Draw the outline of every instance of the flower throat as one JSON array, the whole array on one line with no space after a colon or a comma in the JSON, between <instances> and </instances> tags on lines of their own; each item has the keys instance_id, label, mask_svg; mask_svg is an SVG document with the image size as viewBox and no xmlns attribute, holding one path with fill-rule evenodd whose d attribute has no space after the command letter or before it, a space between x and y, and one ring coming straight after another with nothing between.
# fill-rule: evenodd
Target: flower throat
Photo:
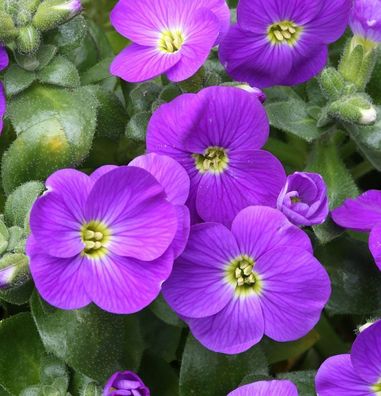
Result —
<instances>
[{"instance_id":1,"label":"flower throat","mask_svg":"<svg viewBox=\"0 0 381 396\"><path fill-rule=\"evenodd\" d=\"M293 46L297 41L299 39L302 28L293 22L285 20L280 22L275 23L269 26L267 34L269 41L273 44L287 44Z\"/></svg>"}]
</instances>

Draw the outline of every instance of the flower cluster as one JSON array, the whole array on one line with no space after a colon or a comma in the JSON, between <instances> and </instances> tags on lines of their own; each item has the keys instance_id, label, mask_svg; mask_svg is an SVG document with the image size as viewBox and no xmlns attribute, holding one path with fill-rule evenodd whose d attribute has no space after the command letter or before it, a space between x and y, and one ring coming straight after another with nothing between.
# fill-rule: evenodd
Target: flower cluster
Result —
<instances>
[{"instance_id":1,"label":"flower cluster","mask_svg":"<svg viewBox=\"0 0 381 396\"><path fill-rule=\"evenodd\" d=\"M6 111L6 101L4 89L3 85L0 81L0 133L2 132L3 126L3 117ZM4 47L0 46L0 71L4 69L8 66L9 62L8 54L7 53Z\"/></svg>"}]
</instances>

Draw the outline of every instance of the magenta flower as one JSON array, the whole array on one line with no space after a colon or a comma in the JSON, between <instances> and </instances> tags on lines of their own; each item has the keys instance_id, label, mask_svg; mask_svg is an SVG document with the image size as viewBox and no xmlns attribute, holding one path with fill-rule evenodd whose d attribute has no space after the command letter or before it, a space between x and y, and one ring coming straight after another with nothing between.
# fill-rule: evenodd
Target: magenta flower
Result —
<instances>
[{"instance_id":1,"label":"magenta flower","mask_svg":"<svg viewBox=\"0 0 381 396\"><path fill-rule=\"evenodd\" d=\"M375 190L371 190L364 193L355 199L346 199L342 206L332 211L332 217L336 224L340 225L342 227L361 232L370 232L369 243L369 247L378 267L381 271L381 191Z\"/></svg>"},{"instance_id":2,"label":"magenta flower","mask_svg":"<svg viewBox=\"0 0 381 396\"><path fill-rule=\"evenodd\" d=\"M296 387L291 381L285 380L274 380L270 381L260 381L246 385L242 386L231 392L226 396L291 396L298 396L298 392Z\"/></svg>"},{"instance_id":3,"label":"magenta flower","mask_svg":"<svg viewBox=\"0 0 381 396\"><path fill-rule=\"evenodd\" d=\"M346 0L252 0L240 0L237 9L237 24L231 27L220 46L220 60L234 80L247 82L261 88L276 85L294 85L307 81L320 72L327 62L328 44L334 42L343 34L348 23L352 0Z\"/></svg>"},{"instance_id":4,"label":"magenta flower","mask_svg":"<svg viewBox=\"0 0 381 396\"><path fill-rule=\"evenodd\" d=\"M167 104L162 105L154 114L149 123L147 133L147 147L148 151L167 155L177 160L186 170L191 180L191 188L188 203L194 223L200 219L229 224L240 210L250 205L259 204L275 207L277 198L286 178L282 165L273 155L261 149L266 142L269 132L269 124L264 108L255 96L241 89L232 87L211 87L203 90L196 94L184 94Z\"/></svg>"},{"instance_id":5,"label":"magenta flower","mask_svg":"<svg viewBox=\"0 0 381 396\"><path fill-rule=\"evenodd\" d=\"M230 12L224 0L165 0L120 0L111 13L111 23L119 33L133 42L116 57L111 65L110 73L130 82L139 82L154 78L165 73L169 79L176 82L187 79L197 72L207 58L212 48L229 28Z\"/></svg>"},{"instance_id":6,"label":"magenta flower","mask_svg":"<svg viewBox=\"0 0 381 396\"><path fill-rule=\"evenodd\" d=\"M150 392L138 375L130 371L125 371L121 372L117 372L110 377L105 386L103 392L103 396L150 396Z\"/></svg>"},{"instance_id":7,"label":"magenta flower","mask_svg":"<svg viewBox=\"0 0 381 396\"><path fill-rule=\"evenodd\" d=\"M329 211L328 203L327 190L324 180L319 174L302 172L296 172L288 177L286 183L278 198L277 204L277 208L282 211L291 222L298 226L309 226L323 223L328 215Z\"/></svg>"},{"instance_id":8,"label":"magenta flower","mask_svg":"<svg viewBox=\"0 0 381 396\"><path fill-rule=\"evenodd\" d=\"M366 396L379 395L381 391L381 321L378 322L364 330L358 335L353 345L351 354L346 354L334 356L326 360L319 369L315 380L318 396Z\"/></svg>"},{"instance_id":9,"label":"magenta flower","mask_svg":"<svg viewBox=\"0 0 381 396\"><path fill-rule=\"evenodd\" d=\"M3 85L0 81L0 134L1 134L3 127L3 117L6 111L6 99ZM9 64L9 60L8 55L4 47L0 46L0 71L5 69L8 65Z\"/></svg>"},{"instance_id":10,"label":"magenta flower","mask_svg":"<svg viewBox=\"0 0 381 396\"><path fill-rule=\"evenodd\" d=\"M167 199L167 195L162 185L146 170L135 167L120 167L116 169L104 167L89 176L72 169L60 170L49 177L46 183L48 190L33 206L30 219L31 235L28 240L27 253L30 258L30 269L38 291L45 300L56 307L64 309L77 309L93 302L106 311L117 313L132 313L140 310L151 303L160 292L162 282L168 278L172 268L175 249L172 245L178 232L178 213L175 206Z\"/></svg>"},{"instance_id":11,"label":"magenta flower","mask_svg":"<svg viewBox=\"0 0 381 396\"><path fill-rule=\"evenodd\" d=\"M185 251L176 261L171 275L163 286L163 295L169 304L188 324L193 334L204 346L212 351L233 354L245 351L260 341L264 335L281 342L296 340L308 333L318 321L322 310L330 295L330 282L327 273L321 264L313 257L311 243L307 235L297 227L291 224L283 214L276 209L260 206L251 206L241 211L234 220L230 230L221 224L213 223L196 224L192 227L189 240Z\"/></svg>"},{"instance_id":12,"label":"magenta flower","mask_svg":"<svg viewBox=\"0 0 381 396\"><path fill-rule=\"evenodd\" d=\"M365 38L371 41L376 42L381 42L381 0L355 0L350 19L350 26L354 34Z\"/></svg>"}]
</instances>

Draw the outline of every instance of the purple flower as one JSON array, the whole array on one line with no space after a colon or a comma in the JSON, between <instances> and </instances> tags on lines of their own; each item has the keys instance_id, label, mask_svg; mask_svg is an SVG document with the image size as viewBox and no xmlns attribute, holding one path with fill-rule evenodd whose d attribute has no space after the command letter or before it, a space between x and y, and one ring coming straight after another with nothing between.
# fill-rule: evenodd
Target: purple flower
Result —
<instances>
[{"instance_id":1,"label":"purple flower","mask_svg":"<svg viewBox=\"0 0 381 396\"><path fill-rule=\"evenodd\" d=\"M203 90L196 94L184 94L167 104L162 105L154 114L149 123L147 133L147 147L148 151L167 155L175 159L186 169L191 180L190 196L187 202L194 222L201 220L214 221L229 224L240 210L250 205L261 204L275 207L277 198L286 178L282 165L273 155L260 149L266 142L269 132L269 124L264 108L255 96L241 89L232 87L211 87Z\"/></svg>"},{"instance_id":2,"label":"purple flower","mask_svg":"<svg viewBox=\"0 0 381 396\"><path fill-rule=\"evenodd\" d=\"M6 111L6 99L3 85L0 81L0 134L1 134L3 127L3 117ZM8 66L9 62L8 54L7 53L4 47L0 46L0 71L4 69Z\"/></svg>"},{"instance_id":3,"label":"purple flower","mask_svg":"<svg viewBox=\"0 0 381 396\"><path fill-rule=\"evenodd\" d=\"M288 177L286 183L278 198L277 204L277 208L282 211L291 222L298 226L309 226L323 223L328 215L329 211L327 193L327 189L323 178L319 174L302 172L296 172Z\"/></svg>"},{"instance_id":4,"label":"purple flower","mask_svg":"<svg viewBox=\"0 0 381 396\"><path fill-rule=\"evenodd\" d=\"M355 0L350 19L350 26L354 34L361 36L371 41L376 42L381 42L381 0Z\"/></svg>"},{"instance_id":5,"label":"purple flower","mask_svg":"<svg viewBox=\"0 0 381 396\"><path fill-rule=\"evenodd\" d=\"M357 337L352 347L351 354L346 354L334 356L326 360L319 369L315 380L317 392L320 396L364 396L379 395L381 391L381 320L373 325L362 331Z\"/></svg>"},{"instance_id":6,"label":"purple flower","mask_svg":"<svg viewBox=\"0 0 381 396\"><path fill-rule=\"evenodd\" d=\"M298 392L296 387L291 381L285 380L274 380L270 381L260 381L246 385L242 386L231 392L226 396L267 396L271 395L273 396L277 395L286 396L298 396Z\"/></svg>"},{"instance_id":7,"label":"purple flower","mask_svg":"<svg viewBox=\"0 0 381 396\"><path fill-rule=\"evenodd\" d=\"M168 200L166 189L147 171L134 166L117 168L106 166L98 170L89 176L72 169L60 170L49 177L46 183L48 190L33 206L30 219L31 235L28 240L27 253L30 258L30 268L37 288L42 297L54 306L64 309L77 309L93 302L106 311L117 313L132 313L140 310L152 302L160 292L162 283L170 274L175 253L179 248L175 239L179 231L179 220L177 208ZM164 172L172 170L168 167Z\"/></svg>"},{"instance_id":8,"label":"purple flower","mask_svg":"<svg viewBox=\"0 0 381 396\"><path fill-rule=\"evenodd\" d=\"M4 268L0 268L0 289L8 287L14 278L15 274L16 274L17 268L15 265L11 265Z\"/></svg>"},{"instance_id":9,"label":"purple flower","mask_svg":"<svg viewBox=\"0 0 381 396\"><path fill-rule=\"evenodd\" d=\"M207 58L211 49L227 30L229 27L230 13L225 0L120 0L111 13L111 23L119 33L133 42L116 57L111 65L111 73L129 82L141 82L158 76L165 73L170 80L177 82L187 79L197 72Z\"/></svg>"},{"instance_id":10,"label":"purple flower","mask_svg":"<svg viewBox=\"0 0 381 396\"><path fill-rule=\"evenodd\" d=\"M332 211L332 217L335 222L342 227L361 232L370 232L369 243L369 247L378 267L381 271L381 191L375 190L369 190L355 199L346 199L342 206Z\"/></svg>"},{"instance_id":11,"label":"purple flower","mask_svg":"<svg viewBox=\"0 0 381 396\"><path fill-rule=\"evenodd\" d=\"M231 229L216 223L195 224L191 229L190 237L185 251L176 261L171 275L163 286L163 295L169 304L188 324L194 336L207 348L213 351L229 354L235 354L245 351L260 341L264 335L281 342L299 339L310 331L318 321L322 310L330 295L330 282L327 273L321 264L313 257L310 239L302 230L291 224L283 214L276 209L260 206L251 206L241 211L233 221Z\"/></svg>"},{"instance_id":12,"label":"purple flower","mask_svg":"<svg viewBox=\"0 0 381 396\"><path fill-rule=\"evenodd\" d=\"M305 82L320 72L326 64L329 44L335 41L343 34L348 23L352 0L343 0L240 0L237 9L237 24L231 27L220 46L220 59L230 75L237 81L244 81L261 88L276 85L293 85Z\"/></svg>"},{"instance_id":13,"label":"purple flower","mask_svg":"<svg viewBox=\"0 0 381 396\"><path fill-rule=\"evenodd\" d=\"M150 392L138 375L130 371L125 371L121 372L117 372L111 376L111 377L107 382L104 388L103 393L104 396L150 396Z\"/></svg>"}]
</instances>

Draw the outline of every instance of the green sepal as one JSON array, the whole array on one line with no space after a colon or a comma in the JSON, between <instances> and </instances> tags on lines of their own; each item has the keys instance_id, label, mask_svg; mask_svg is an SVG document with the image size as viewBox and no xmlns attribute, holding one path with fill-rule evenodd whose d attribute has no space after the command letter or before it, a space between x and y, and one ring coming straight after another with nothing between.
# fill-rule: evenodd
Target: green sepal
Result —
<instances>
[{"instance_id":1,"label":"green sepal","mask_svg":"<svg viewBox=\"0 0 381 396\"><path fill-rule=\"evenodd\" d=\"M327 99L338 99L342 94L344 90L345 86L345 81L343 77L335 68L331 67L327 67L321 72L320 77L320 82L321 88L323 92Z\"/></svg>"},{"instance_id":2,"label":"green sepal","mask_svg":"<svg viewBox=\"0 0 381 396\"><path fill-rule=\"evenodd\" d=\"M41 35L40 31L35 28L31 25L19 28L18 35L16 42L17 46L17 50L22 54L30 54L35 53L38 49L40 45L41 41Z\"/></svg>"},{"instance_id":3,"label":"green sepal","mask_svg":"<svg viewBox=\"0 0 381 396\"><path fill-rule=\"evenodd\" d=\"M13 19L9 14L5 12L0 10L0 42L7 43L9 43L16 39L18 35L18 29L15 27Z\"/></svg>"}]
</instances>

